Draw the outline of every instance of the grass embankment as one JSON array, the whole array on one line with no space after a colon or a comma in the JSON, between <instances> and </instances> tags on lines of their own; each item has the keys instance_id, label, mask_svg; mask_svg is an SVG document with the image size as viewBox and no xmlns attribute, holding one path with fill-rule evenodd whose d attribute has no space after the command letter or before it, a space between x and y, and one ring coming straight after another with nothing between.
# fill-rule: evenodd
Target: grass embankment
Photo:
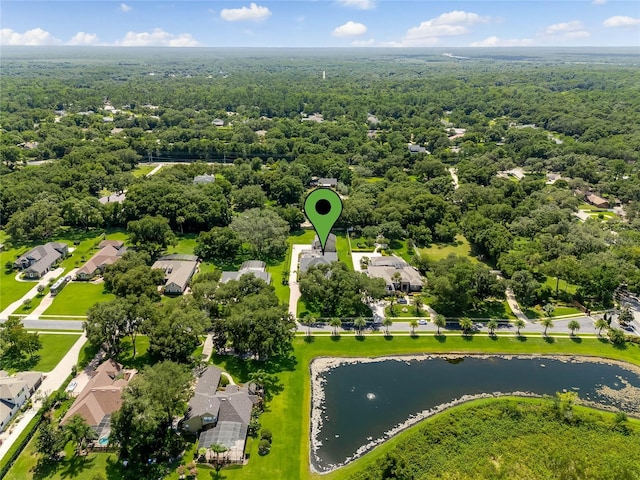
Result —
<instances>
[{"instance_id":1,"label":"grass embankment","mask_svg":"<svg viewBox=\"0 0 640 480\"><path fill-rule=\"evenodd\" d=\"M17 361L0 360L0 369L8 370L10 374L17 371L32 370L46 372L51 371L60 361L78 339L80 335L58 334L38 334L42 344L42 349L37 352L32 359L26 357Z\"/></svg>"},{"instance_id":2,"label":"grass embankment","mask_svg":"<svg viewBox=\"0 0 640 480\"><path fill-rule=\"evenodd\" d=\"M616 425L615 415L578 407L568 408L569 421L556 407L553 400L545 399L504 398L496 400L478 400L449 410L410 429L378 448L370 455L324 477L328 480L372 480L390 478L382 474L395 459L397 478L430 478L541 479L555 480L559 478L603 479L636 478L640 473L640 420L626 421Z\"/></svg>"}]
</instances>

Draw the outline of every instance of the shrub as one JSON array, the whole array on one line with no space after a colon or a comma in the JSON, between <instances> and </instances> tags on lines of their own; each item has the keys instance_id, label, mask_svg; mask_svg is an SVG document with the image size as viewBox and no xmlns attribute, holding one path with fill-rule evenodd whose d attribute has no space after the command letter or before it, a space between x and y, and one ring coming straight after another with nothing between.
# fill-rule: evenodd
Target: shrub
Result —
<instances>
[{"instance_id":1,"label":"shrub","mask_svg":"<svg viewBox=\"0 0 640 480\"><path fill-rule=\"evenodd\" d=\"M229 380L226 376L222 375L220 379L219 388L223 388L227 386L229 384Z\"/></svg>"},{"instance_id":2,"label":"shrub","mask_svg":"<svg viewBox=\"0 0 640 480\"><path fill-rule=\"evenodd\" d=\"M261 439L263 440L267 440L270 444L272 441L272 433L269 429L263 428L261 431Z\"/></svg>"},{"instance_id":3,"label":"shrub","mask_svg":"<svg viewBox=\"0 0 640 480\"><path fill-rule=\"evenodd\" d=\"M268 440L262 439L264 440L261 440L258 447L258 451L260 455L265 455L269 453L271 446L271 445Z\"/></svg>"}]
</instances>

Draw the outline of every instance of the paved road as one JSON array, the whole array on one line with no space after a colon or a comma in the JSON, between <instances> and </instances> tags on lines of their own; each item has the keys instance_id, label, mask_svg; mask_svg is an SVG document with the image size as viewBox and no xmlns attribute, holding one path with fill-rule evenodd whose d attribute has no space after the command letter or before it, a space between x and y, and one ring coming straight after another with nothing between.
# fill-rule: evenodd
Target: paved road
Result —
<instances>
[{"instance_id":1,"label":"paved road","mask_svg":"<svg viewBox=\"0 0 640 480\"><path fill-rule=\"evenodd\" d=\"M35 416L43 402L37 398L46 398L53 392L59 389L70 374L73 366L77 364L80 351L87 339L83 333L76 342L53 370L47 374L41 385L31 398L34 399L32 408L27 411L17 423L12 424L11 431L11 435L4 431L2 439L3 441L0 447L0 458L2 458L17 439L20 434Z\"/></svg>"},{"instance_id":2,"label":"paved road","mask_svg":"<svg viewBox=\"0 0 640 480\"><path fill-rule=\"evenodd\" d=\"M28 320L23 317L22 324L29 330L68 330L83 331L83 320L59 320L51 319L53 320L32 319ZM4 323L5 319L0 319L0 323Z\"/></svg>"}]
</instances>

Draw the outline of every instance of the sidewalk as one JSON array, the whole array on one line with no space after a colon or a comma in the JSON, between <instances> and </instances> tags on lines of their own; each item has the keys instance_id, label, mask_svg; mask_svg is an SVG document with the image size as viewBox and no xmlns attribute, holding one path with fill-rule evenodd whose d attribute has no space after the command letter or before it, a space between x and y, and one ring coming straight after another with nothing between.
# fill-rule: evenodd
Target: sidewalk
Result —
<instances>
[{"instance_id":1,"label":"sidewalk","mask_svg":"<svg viewBox=\"0 0 640 480\"><path fill-rule=\"evenodd\" d=\"M34 284L34 287L25 294L22 297L11 304L0 313L0 319L7 320L9 316L13 314L18 308L20 308L25 300L31 298L31 299L35 298L38 293L38 286L42 285L46 287L50 279L53 279L58 277L64 273L64 268L60 267L52 271L46 273L38 282Z\"/></svg>"},{"instance_id":2,"label":"sidewalk","mask_svg":"<svg viewBox=\"0 0 640 480\"><path fill-rule=\"evenodd\" d=\"M30 422L36 415L42 404L42 400L34 400L39 396L46 398L53 392L59 389L70 374L73 366L77 364L80 351L87 340L84 332L54 369L47 374L41 385L32 396L33 401L33 405L23 416L17 423L12 424L12 433L3 432L1 437L3 441L0 447L0 459L4 457L10 448Z\"/></svg>"}]
</instances>

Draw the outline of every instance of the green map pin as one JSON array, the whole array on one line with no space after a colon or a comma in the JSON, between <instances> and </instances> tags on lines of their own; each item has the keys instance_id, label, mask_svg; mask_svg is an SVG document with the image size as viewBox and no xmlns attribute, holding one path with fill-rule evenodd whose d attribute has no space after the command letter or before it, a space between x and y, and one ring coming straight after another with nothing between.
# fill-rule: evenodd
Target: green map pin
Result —
<instances>
[{"instance_id":1,"label":"green map pin","mask_svg":"<svg viewBox=\"0 0 640 480\"><path fill-rule=\"evenodd\" d=\"M307 197L304 204L304 213L312 224L320 240L323 256L326 243L333 226L338 219L342 211L343 205L339 195L334 191L327 188L319 188L312 191Z\"/></svg>"}]
</instances>

